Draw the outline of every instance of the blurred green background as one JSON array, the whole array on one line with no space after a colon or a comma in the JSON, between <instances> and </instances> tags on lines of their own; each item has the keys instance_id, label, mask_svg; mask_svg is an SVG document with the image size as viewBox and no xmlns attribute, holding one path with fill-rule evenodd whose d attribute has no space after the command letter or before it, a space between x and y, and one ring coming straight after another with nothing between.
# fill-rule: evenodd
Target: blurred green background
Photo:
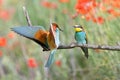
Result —
<instances>
[{"instance_id":1,"label":"blurred green background","mask_svg":"<svg viewBox=\"0 0 120 80\"><path fill-rule=\"evenodd\" d=\"M44 68L45 61L46 62L49 55L49 51L47 52L43 52L41 47L37 44L34 42L12 32L10 28L20 26L27 26L27 23L22 7L25 6L29 14L32 25L43 25L46 30L50 30L49 29L50 20L57 23L64 31L60 33L60 39L62 44L70 44L71 42L75 42L74 35L74 30L72 27L73 25L78 24L83 25L87 34L88 38L88 43L90 44L103 45L118 45L119 42L120 44L120 22L119 24L120 19L120 15L110 14L114 12L100 10L104 7L107 8L112 8L113 10L117 10L119 13L119 8L106 4L104 4L104 1L110 1L108 0L95 0L99 7L95 8L96 13L94 13L94 17L96 17L101 16L96 20L97 19L92 19L88 20L88 18L83 14L79 13L75 7L80 0L0 0L0 80L55 80L120 80L120 56L119 51L113 51L94 49L89 49L89 57L87 60L84 56L83 53L80 48L67 49L57 50L57 54L55 56L55 61L52 65L49 71ZM82 0L80 1L84 1L86 0ZM114 0L112 1L115 2Z\"/></svg>"}]
</instances>

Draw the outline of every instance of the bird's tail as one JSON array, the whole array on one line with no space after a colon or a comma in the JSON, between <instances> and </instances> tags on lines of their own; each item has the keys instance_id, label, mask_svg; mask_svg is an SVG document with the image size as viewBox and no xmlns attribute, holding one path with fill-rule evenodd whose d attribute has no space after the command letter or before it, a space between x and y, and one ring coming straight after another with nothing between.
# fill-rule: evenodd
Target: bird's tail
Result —
<instances>
[{"instance_id":1,"label":"bird's tail","mask_svg":"<svg viewBox=\"0 0 120 80\"><path fill-rule=\"evenodd\" d=\"M54 55L56 51L56 48L54 51L53 49L50 53L49 57L45 66L46 67L48 67L49 68L54 61Z\"/></svg>"},{"instance_id":2,"label":"bird's tail","mask_svg":"<svg viewBox=\"0 0 120 80\"><path fill-rule=\"evenodd\" d=\"M89 54L88 56L88 48L84 47L81 47L81 49L82 49L84 53L86 58L88 58Z\"/></svg>"}]
</instances>

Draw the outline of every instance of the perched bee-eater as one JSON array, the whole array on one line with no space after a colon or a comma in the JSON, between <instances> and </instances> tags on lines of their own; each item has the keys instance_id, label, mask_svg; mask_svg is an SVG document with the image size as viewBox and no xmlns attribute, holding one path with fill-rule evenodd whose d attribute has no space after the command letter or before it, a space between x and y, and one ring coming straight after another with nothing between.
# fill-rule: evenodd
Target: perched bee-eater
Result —
<instances>
[{"instance_id":1,"label":"perched bee-eater","mask_svg":"<svg viewBox=\"0 0 120 80\"><path fill-rule=\"evenodd\" d=\"M49 31L47 31L41 26L32 26L34 27L28 26L24 26L12 28L12 30L21 35L25 37L34 41L40 45L41 45L41 47L43 48L43 52L45 50L50 50L50 54L47 62L45 66L46 67L51 67L49 66L53 63L54 59L54 55L60 43L59 38L59 30L61 30L57 24L56 23L52 23L51 22Z\"/></svg>"},{"instance_id":2,"label":"perched bee-eater","mask_svg":"<svg viewBox=\"0 0 120 80\"><path fill-rule=\"evenodd\" d=\"M75 40L76 40L78 44L87 44L88 43L87 40L86 34L82 26L78 25L74 25L76 26L73 26L75 30ZM84 47L81 47L81 49L82 49L84 53L86 58L88 58L88 48Z\"/></svg>"}]
</instances>

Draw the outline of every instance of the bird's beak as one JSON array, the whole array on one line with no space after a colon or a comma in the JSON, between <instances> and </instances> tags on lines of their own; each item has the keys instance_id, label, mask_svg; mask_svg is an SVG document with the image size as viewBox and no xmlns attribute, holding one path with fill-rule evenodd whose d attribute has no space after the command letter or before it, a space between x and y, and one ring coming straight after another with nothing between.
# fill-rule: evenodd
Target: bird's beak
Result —
<instances>
[{"instance_id":1,"label":"bird's beak","mask_svg":"<svg viewBox=\"0 0 120 80\"><path fill-rule=\"evenodd\" d=\"M59 26L58 28L59 30L63 32L63 31Z\"/></svg>"},{"instance_id":2,"label":"bird's beak","mask_svg":"<svg viewBox=\"0 0 120 80\"><path fill-rule=\"evenodd\" d=\"M74 28L75 28L75 26L71 26Z\"/></svg>"}]
</instances>

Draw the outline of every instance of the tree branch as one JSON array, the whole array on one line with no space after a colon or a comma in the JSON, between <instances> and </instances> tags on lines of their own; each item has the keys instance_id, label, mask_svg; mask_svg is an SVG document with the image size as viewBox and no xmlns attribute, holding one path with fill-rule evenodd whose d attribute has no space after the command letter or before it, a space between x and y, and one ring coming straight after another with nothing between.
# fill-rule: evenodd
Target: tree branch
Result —
<instances>
[{"instance_id":1,"label":"tree branch","mask_svg":"<svg viewBox=\"0 0 120 80\"><path fill-rule=\"evenodd\" d=\"M120 51L120 45L113 46L103 45L98 45L84 44L85 45L82 44L72 43L68 45L61 45L57 48L60 49L69 49L77 47L86 47L90 49L98 49L107 50ZM32 26L28 13L25 7L23 6L24 15L25 15L28 25L28 26Z\"/></svg>"},{"instance_id":2,"label":"tree branch","mask_svg":"<svg viewBox=\"0 0 120 80\"><path fill-rule=\"evenodd\" d=\"M61 45L57 48L60 49L69 49L77 47L86 47L90 49L96 49L109 50L120 51L120 46L118 45L114 46L102 45L96 45L86 44L82 44L72 43L69 45Z\"/></svg>"}]
</instances>

